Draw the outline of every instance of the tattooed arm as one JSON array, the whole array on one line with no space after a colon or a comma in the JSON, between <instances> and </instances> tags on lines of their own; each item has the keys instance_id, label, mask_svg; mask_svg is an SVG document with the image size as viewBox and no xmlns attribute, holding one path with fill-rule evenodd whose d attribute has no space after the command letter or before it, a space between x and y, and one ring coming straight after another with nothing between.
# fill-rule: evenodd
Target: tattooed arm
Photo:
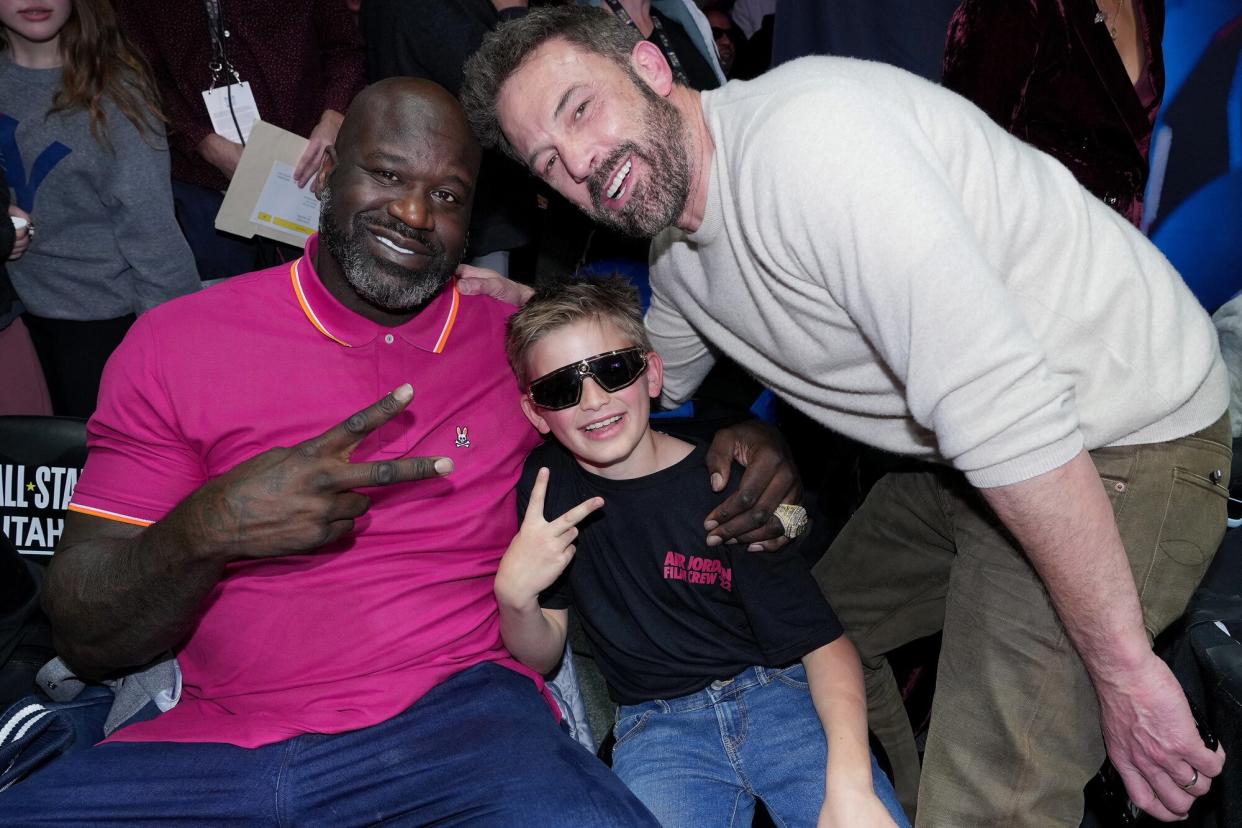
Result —
<instances>
[{"instance_id":1,"label":"tattooed arm","mask_svg":"<svg viewBox=\"0 0 1242 828\"><path fill-rule=\"evenodd\" d=\"M227 562L311 552L354 530L354 519L366 512L370 499L353 489L387 485L445 474L453 469L447 458L407 458L391 461L350 463L349 454L370 432L405 408L413 395L408 384L321 435L290 448L273 447L199 488L159 521L143 528L71 512L48 574L43 605L51 621L58 654L83 678L98 678L139 666L180 643L192 629L202 602L224 574Z\"/></svg>"}]
</instances>

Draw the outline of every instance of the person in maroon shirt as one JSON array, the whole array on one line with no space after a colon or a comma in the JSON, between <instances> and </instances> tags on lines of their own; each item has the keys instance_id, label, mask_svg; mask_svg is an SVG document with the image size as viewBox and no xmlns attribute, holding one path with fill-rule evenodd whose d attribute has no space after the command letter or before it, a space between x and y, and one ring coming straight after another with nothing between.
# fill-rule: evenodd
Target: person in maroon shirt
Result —
<instances>
[{"instance_id":1,"label":"person in maroon shirt","mask_svg":"<svg viewBox=\"0 0 1242 828\"><path fill-rule=\"evenodd\" d=\"M1165 78L1162 45L1165 13L1163 0L1027 0L1005 3L963 0L949 23L943 66L943 85L970 99L1006 130L1061 161L1082 185L1136 226L1141 226L1149 167L1148 158L1155 121L1163 97Z\"/></svg>"},{"instance_id":2,"label":"person in maroon shirt","mask_svg":"<svg viewBox=\"0 0 1242 828\"><path fill-rule=\"evenodd\" d=\"M310 142L294 173L299 185L308 182L319 168L325 149L332 144L347 106L365 84L363 43L345 0L192 0L174 4L161 0L127 0L117 6L123 28L145 54L155 74L169 125L173 187L180 221L204 280L247 272L287 257L269 245L247 242L215 232L213 220L244 147L214 131L202 94L204 90L234 82L227 67L213 74L212 63L218 59L217 41L223 44L227 63L242 81L249 84L261 120L308 138Z\"/></svg>"}]
</instances>

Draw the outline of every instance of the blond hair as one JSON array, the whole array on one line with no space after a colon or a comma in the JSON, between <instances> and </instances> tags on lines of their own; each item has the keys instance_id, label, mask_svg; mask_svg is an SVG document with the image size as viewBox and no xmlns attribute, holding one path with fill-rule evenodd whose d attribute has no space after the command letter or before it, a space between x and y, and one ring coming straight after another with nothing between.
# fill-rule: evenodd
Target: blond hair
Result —
<instances>
[{"instance_id":1,"label":"blond hair","mask_svg":"<svg viewBox=\"0 0 1242 828\"><path fill-rule=\"evenodd\" d=\"M582 320L609 321L634 345L650 352L652 347L643 323L638 289L624 277L615 276L601 279L579 279L539 289L523 308L510 318L507 325L506 354L521 387L525 389L531 378L527 376L525 358L531 348L549 333Z\"/></svg>"}]
</instances>

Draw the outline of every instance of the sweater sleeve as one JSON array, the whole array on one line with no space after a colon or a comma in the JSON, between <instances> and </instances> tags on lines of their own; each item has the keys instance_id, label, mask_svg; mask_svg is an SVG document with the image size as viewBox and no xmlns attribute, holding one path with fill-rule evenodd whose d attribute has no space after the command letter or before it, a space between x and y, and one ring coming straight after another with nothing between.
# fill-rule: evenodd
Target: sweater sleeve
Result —
<instances>
[{"instance_id":1,"label":"sweater sleeve","mask_svg":"<svg viewBox=\"0 0 1242 828\"><path fill-rule=\"evenodd\" d=\"M715 364L715 356L706 343L653 282L651 286L651 301L644 320L651 343L661 358L664 368L663 386L660 401L665 408L675 408L690 399ZM662 237L654 240L651 255L654 262L662 243Z\"/></svg>"},{"instance_id":2,"label":"sweater sleeve","mask_svg":"<svg viewBox=\"0 0 1242 828\"><path fill-rule=\"evenodd\" d=\"M1082 448L1071 377L1051 373L1042 347L1023 317L1022 303L1036 300L1009 292L965 206L962 185L954 176L988 177L988 165L1004 162L982 154L947 164L904 103L874 93L860 83L843 80L829 88L809 91L760 118L735 167L744 177L740 199L753 198L753 214L768 222L807 280L819 284L838 303L903 390L911 418L934 435L940 455L980 488L1016 483L1065 464ZM951 115L976 120L981 146L989 144L999 156L1028 150L963 105ZM944 94L928 86L926 94Z\"/></svg>"},{"instance_id":3,"label":"sweater sleeve","mask_svg":"<svg viewBox=\"0 0 1242 828\"><path fill-rule=\"evenodd\" d=\"M142 313L168 300L201 288L192 254L176 221L171 190L169 154L162 128L157 135L140 133L121 112L111 107L106 116L113 149L112 156L105 155L104 187L101 195L112 216L113 232L119 250L133 270L134 311Z\"/></svg>"}]
</instances>

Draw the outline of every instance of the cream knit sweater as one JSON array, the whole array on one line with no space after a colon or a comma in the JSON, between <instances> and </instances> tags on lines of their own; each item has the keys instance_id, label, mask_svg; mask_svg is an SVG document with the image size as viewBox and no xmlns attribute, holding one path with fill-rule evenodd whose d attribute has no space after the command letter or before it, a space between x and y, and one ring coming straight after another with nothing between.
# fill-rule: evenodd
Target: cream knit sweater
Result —
<instances>
[{"instance_id":1,"label":"cream knit sweater","mask_svg":"<svg viewBox=\"0 0 1242 828\"><path fill-rule=\"evenodd\" d=\"M1083 189L1059 163L1003 131L963 98L896 68L851 59L816 57L794 61L750 83L735 82L701 96L705 117L716 144L704 222L692 235L670 228L652 248L652 304L646 321L666 366L665 401L678 402L693 393L720 349L799 409L838 432L883 449L949 463L982 488L1014 483L1059 467L1083 448L1169 440L1200 430L1218 418L1228 405L1228 381L1210 319L1160 252L1129 224Z\"/></svg>"}]
</instances>

